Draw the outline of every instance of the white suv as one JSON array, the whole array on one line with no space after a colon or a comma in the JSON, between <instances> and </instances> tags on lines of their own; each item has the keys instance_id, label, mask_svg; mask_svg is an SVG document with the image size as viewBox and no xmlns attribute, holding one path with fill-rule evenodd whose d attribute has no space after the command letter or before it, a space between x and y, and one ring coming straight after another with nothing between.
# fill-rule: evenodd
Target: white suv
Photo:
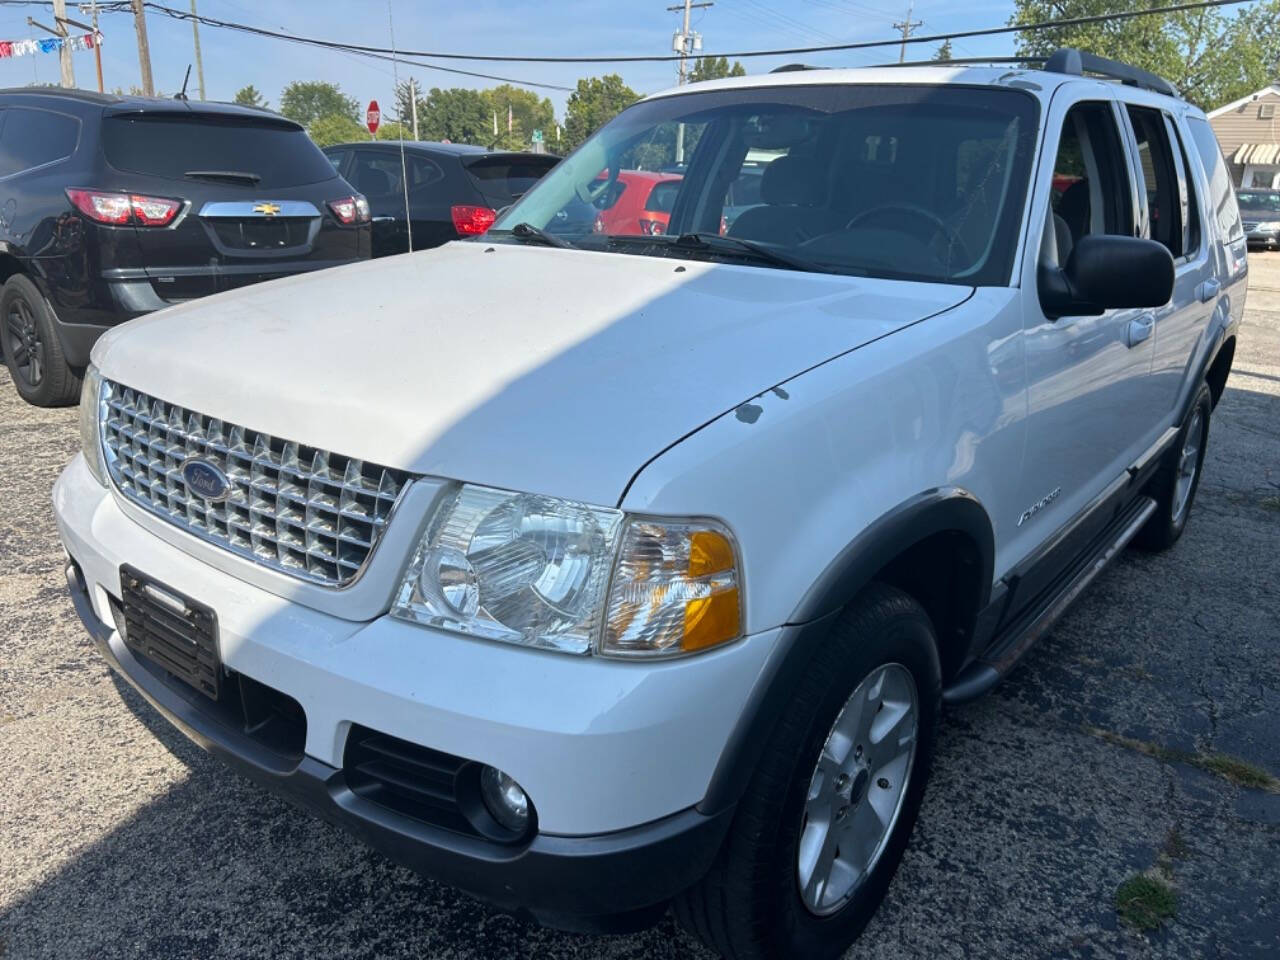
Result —
<instances>
[{"instance_id":1,"label":"white suv","mask_svg":"<svg viewBox=\"0 0 1280 960\"><path fill-rule=\"evenodd\" d=\"M630 107L548 175L477 240L215 296L138 319L98 342L82 401L83 452L64 471L53 493L74 604L110 664L189 736L236 768L419 870L558 927L617 930L652 920L671 903L692 933L727 957L835 956L854 939L881 900L905 848L929 774L940 707L987 691L1130 539L1167 548L1186 523L1245 301L1245 242L1223 158L1203 115L1156 77L1067 50L1039 70L927 68L782 72L684 87ZM678 173L665 231L605 232L597 215L632 168Z\"/></svg>"}]
</instances>

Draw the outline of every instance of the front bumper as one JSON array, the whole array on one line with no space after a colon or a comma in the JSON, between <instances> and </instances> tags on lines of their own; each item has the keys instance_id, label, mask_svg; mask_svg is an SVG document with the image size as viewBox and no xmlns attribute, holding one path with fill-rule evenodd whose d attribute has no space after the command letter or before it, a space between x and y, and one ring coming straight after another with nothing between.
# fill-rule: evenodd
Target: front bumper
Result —
<instances>
[{"instance_id":1,"label":"front bumper","mask_svg":"<svg viewBox=\"0 0 1280 960\"><path fill-rule=\"evenodd\" d=\"M365 623L347 621L283 599L213 568L155 536L122 512L115 496L98 485L79 456L61 476L53 494L59 529L71 561L68 578L75 607L108 663L190 738L255 781L343 827L393 858L511 911L525 912L550 925L574 929L620 929L650 919L670 897L695 882L708 868L728 828L733 808L693 809L701 802L776 636L753 636L722 652L650 666L571 657L440 634L384 618ZM300 762L288 768L241 731L221 722L204 696L136 659L114 628L110 602L119 597L119 568L124 562L161 577L169 586L212 606L218 613L220 653L225 667L297 699L307 715L305 749ZM371 802L348 788L342 767L345 738L355 724L505 770L523 784L538 811L539 834L515 848L433 827Z\"/></svg>"},{"instance_id":2,"label":"front bumper","mask_svg":"<svg viewBox=\"0 0 1280 960\"><path fill-rule=\"evenodd\" d=\"M1275 248L1280 246L1280 232L1276 231L1251 231L1246 234L1246 240L1248 245L1252 247L1258 247Z\"/></svg>"}]
</instances>

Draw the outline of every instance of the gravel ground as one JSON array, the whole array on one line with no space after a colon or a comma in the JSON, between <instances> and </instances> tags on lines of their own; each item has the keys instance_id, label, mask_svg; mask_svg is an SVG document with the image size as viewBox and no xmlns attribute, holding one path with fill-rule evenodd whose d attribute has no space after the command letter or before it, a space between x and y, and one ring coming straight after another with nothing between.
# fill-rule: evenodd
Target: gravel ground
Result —
<instances>
[{"instance_id":1,"label":"gravel ground","mask_svg":"<svg viewBox=\"0 0 1280 960\"><path fill-rule=\"evenodd\" d=\"M1128 553L1100 578L1007 682L985 700L947 713L933 780L911 848L882 908L851 957L1275 957L1280 955L1280 794L1238 786L1194 761L1219 751L1280 774L1280 258L1255 255L1250 306L1227 391L1215 415L1206 471L1190 526L1177 548L1161 557ZM43 411L21 404L0 371L0 749L8 775L0 795L0 958L418 957L707 957L672 921L628 938L588 938L545 931L488 910L464 896L407 871L241 780L175 733L97 659L66 597L48 490L77 445L74 410ZM1154 869L1173 879L1177 914L1152 933L1136 933L1116 918L1115 892L1127 878Z\"/></svg>"}]
</instances>

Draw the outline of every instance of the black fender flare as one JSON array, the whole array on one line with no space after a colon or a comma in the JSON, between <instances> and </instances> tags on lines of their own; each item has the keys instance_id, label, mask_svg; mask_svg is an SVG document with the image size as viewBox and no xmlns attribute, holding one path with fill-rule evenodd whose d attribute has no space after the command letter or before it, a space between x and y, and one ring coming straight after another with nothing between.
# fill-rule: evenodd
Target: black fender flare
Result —
<instances>
[{"instance_id":1,"label":"black fender flare","mask_svg":"<svg viewBox=\"0 0 1280 960\"><path fill-rule=\"evenodd\" d=\"M926 490L902 503L867 526L842 550L807 591L784 626L765 663L715 768L707 791L697 808L704 813L716 813L737 802L745 791L773 727L793 698L793 690L838 614L891 560L912 546L937 533L957 531L967 535L977 545L982 564L980 610L989 603L995 550L993 525L986 510L972 493L958 487L943 487Z\"/></svg>"}]
</instances>

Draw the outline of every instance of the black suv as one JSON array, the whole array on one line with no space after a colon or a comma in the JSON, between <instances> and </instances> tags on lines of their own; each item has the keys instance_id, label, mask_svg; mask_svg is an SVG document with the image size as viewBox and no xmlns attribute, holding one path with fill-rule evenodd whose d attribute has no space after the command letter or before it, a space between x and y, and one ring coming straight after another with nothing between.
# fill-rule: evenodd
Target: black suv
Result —
<instances>
[{"instance_id":1,"label":"black suv","mask_svg":"<svg viewBox=\"0 0 1280 960\"><path fill-rule=\"evenodd\" d=\"M368 204L337 173L300 126L268 111L216 103L114 96L71 90L0 90L0 348L19 392L27 401L46 407L74 402L93 342L107 329L133 317L186 300L264 280L368 258L371 250Z\"/></svg>"},{"instance_id":2,"label":"black suv","mask_svg":"<svg viewBox=\"0 0 1280 960\"><path fill-rule=\"evenodd\" d=\"M409 251L404 180L408 183L407 200L412 220L412 243L414 250L435 247L448 241L484 233L494 221L496 212L521 196L559 162L559 157L549 154L498 151L470 145L419 141L385 141L334 145L323 150L338 171L368 198L374 221L373 245L374 257Z\"/></svg>"}]
</instances>

